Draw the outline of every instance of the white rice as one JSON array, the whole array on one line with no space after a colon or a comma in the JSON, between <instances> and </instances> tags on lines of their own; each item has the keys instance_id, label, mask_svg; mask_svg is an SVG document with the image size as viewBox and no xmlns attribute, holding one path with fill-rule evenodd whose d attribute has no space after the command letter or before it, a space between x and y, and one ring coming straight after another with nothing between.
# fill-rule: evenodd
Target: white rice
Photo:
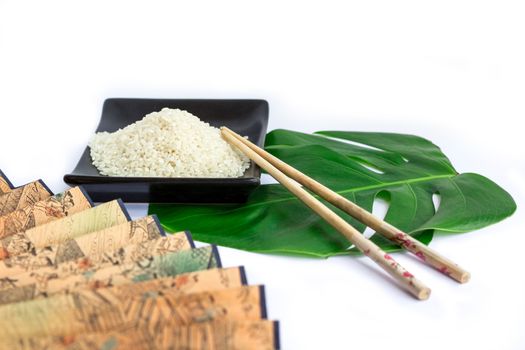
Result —
<instances>
[{"instance_id":1,"label":"white rice","mask_svg":"<svg viewBox=\"0 0 525 350\"><path fill-rule=\"evenodd\" d=\"M227 178L243 176L244 171L251 165L249 159L231 146L221 138L219 129L199 120L199 118L184 110L164 108L159 112L154 112L147 115L141 120L113 133L104 132L98 133L93 137L90 143L92 161L101 174L111 176L166 177L202 177Z\"/></svg>"}]
</instances>

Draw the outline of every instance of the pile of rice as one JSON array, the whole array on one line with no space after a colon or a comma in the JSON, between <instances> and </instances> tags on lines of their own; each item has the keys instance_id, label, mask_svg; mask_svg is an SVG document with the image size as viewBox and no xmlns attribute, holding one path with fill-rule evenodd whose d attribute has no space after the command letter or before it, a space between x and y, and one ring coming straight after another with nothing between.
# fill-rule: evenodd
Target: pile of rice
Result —
<instances>
[{"instance_id":1,"label":"pile of rice","mask_svg":"<svg viewBox=\"0 0 525 350\"><path fill-rule=\"evenodd\" d=\"M211 126L185 110L164 108L160 111L148 114L141 120L113 133L104 132L98 133L94 136L90 143L92 161L101 174L111 176L168 177L203 177L226 178L243 176L244 171L251 165L249 159L231 146L221 138L219 129Z\"/></svg>"}]
</instances>

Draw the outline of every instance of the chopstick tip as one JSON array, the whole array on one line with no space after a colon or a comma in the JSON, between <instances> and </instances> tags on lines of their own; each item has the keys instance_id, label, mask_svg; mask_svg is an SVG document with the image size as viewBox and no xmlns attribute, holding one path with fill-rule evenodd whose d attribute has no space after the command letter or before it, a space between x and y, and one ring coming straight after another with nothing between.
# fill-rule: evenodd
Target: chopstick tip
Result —
<instances>
[{"instance_id":1,"label":"chopstick tip","mask_svg":"<svg viewBox=\"0 0 525 350\"><path fill-rule=\"evenodd\" d=\"M431 293L431 292L430 288L422 288L417 295L417 297L418 299L423 301L428 299Z\"/></svg>"},{"instance_id":2,"label":"chopstick tip","mask_svg":"<svg viewBox=\"0 0 525 350\"><path fill-rule=\"evenodd\" d=\"M459 282L463 284L464 283L468 283L466 282L470 281L471 276L469 272L464 272L460 277Z\"/></svg>"}]
</instances>

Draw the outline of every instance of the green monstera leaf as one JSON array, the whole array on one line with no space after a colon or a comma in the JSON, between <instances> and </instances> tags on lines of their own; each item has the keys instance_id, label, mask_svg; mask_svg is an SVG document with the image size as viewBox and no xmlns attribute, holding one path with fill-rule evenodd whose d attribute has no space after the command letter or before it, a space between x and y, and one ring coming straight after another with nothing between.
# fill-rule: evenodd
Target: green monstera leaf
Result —
<instances>
[{"instance_id":1,"label":"green monstera leaf","mask_svg":"<svg viewBox=\"0 0 525 350\"><path fill-rule=\"evenodd\" d=\"M436 145L423 138L411 135L387 133L324 131L313 134L306 134L288 130L275 130L268 134L266 140L266 150L301 171L371 212L375 198L382 198L389 204L385 220L410 234L426 244L430 242L435 232L460 233L475 230L497 222L511 215L516 209L515 203L508 193L492 181L478 174L468 173L458 174L449 160ZM150 204L149 213L158 215L163 226L170 231L190 230L196 240L257 252L323 257L356 252L347 240L279 184L260 185L245 204L225 205ZM400 248L378 234L373 234L370 238L387 251L394 251ZM363 233L365 226L336 208L327 204L335 211ZM434 194L440 195L440 204L436 212L432 198Z\"/></svg>"}]
</instances>

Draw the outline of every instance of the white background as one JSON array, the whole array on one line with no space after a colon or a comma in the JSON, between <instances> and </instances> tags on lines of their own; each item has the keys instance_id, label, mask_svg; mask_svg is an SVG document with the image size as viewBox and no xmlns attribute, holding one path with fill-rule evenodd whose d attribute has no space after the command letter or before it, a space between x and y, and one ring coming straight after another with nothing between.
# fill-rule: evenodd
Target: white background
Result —
<instances>
[{"instance_id":1,"label":"white background","mask_svg":"<svg viewBox=\"0 0 525 350\"><path fill-rule=\"evenodd\" d=\"M41 176L56 193L66 188L61 177L72 169L98 123L102 102L108 97L211 98L264 98L270 102L270 128L289 128L304 131L328 129L402 132L425 136L441 146L460 172L479 172L506 188L518 202L517 214L501 223L473 233L436 238L431 245L471 271L472 282L460 286L401 253L394 256L434 290L427 302L418 302L397 287L367 260L345 257L317 260L258 255L221 247L224 266L245 264L250 282L267 284L269 316L281 321L282 349L384 349L388 347L408 349L525 349L525 275L523 271L525 170L522 123L525 110L525 10L519 2L449 1L432 2L418 1L353 2L213 1L8 1L0 0L0 167L18 186ZM131 205L134 217L145 214L144 205Z\"/></svg>"}]
</instances>

